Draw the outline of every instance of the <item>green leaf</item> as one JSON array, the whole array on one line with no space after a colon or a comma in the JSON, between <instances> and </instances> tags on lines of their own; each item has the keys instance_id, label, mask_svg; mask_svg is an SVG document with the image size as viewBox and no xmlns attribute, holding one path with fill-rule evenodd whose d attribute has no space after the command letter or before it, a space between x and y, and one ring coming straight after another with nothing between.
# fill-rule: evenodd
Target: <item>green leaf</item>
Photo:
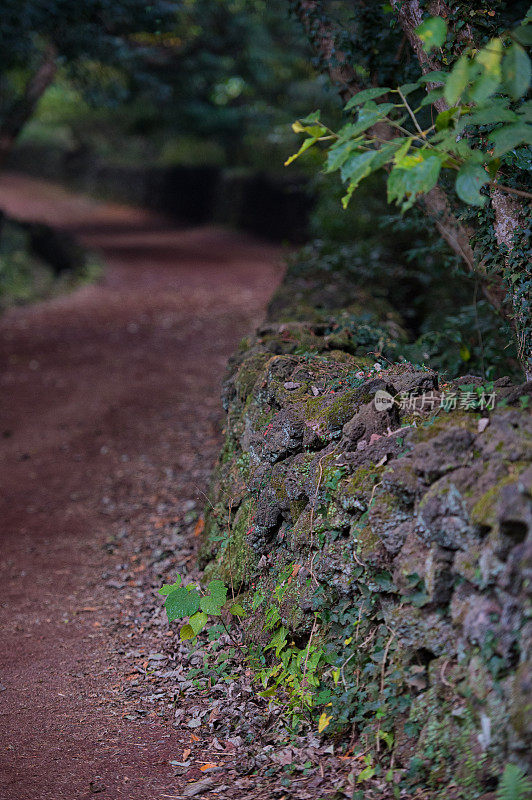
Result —
<instances>
[{"instance_id":1,"label":"green leaf","mask_svg":"<svg viewBox=\"0 0 532 800\"><path fill-rule=\"evenodd\" d=\"M391 89L387 87L374 87L359 92L347 102L343 110L348 110L356 106L363 104L368 101L378 98L391 91Z\"/></svg>"},{"instance_id":2,"label":"green leaf","mask_svg":"<svg viewBox=\"0 0 532 800\"><path fill-rule=\"evenodd\" d=\"M492 98L487 105L474 108L470 114L465 114L460 120L457 130L461 130L468 125L482 125L508 121L509 122L519 121L518 115L507 107L508 100L500 98Z\"/></svg>"},{"instance_id":3,"label":"green leaf","mask_svg":"<svg viewBox=\"0 0 532 800\"><path fill-rule=\"evenodd\" d=\"M401 142L399 138L383 144L379 149L356 154L346 161L341 172L343 181L349 182L346 195L342 199L342 207L346 209L355 190L361 181L371 173L376 171L393 159L395 153ZM409 139L406 143L410 143Z\"/></svg>"},{"instance_id":4,"label":"green leaf","mask_svg":"<svg viewBox=\"0 0 532 800\"><path fill-rule=\"evenodd\" d=\"M462 55L455 64L451 72L446 79L444 90L444 97L449 105L454 106L457 102L466 87L469 75L469 60L466 55Z\"/></svg>"},{"instance_id":5,"label":"green leaf","mask_svg":"<svg viewBox=\"0 0 532 800\"><path fill-rule=\"evenodd\" d=\"M223 603L220 603L214 598L210 595L206 595L200 598L200 606L201 610L207 614L215 616L220 616Z\"/></svg>"},{"instance_id":6,"label":"green leaf","mask_svg":"<svg viewBox=\"0 0 532 800\"><path fill-rule=\"evenodd\" d=\"M532 144L532 125L520 122L513 124L504 126L490 133L489 138L494 144L494 149L493 156L496 157L504 154L514 149L522 144Z\"/></svg>"},{"instance_id":7,"label":"green leaf","mask_svg":"<svg viewBox=\"0 0 532 800\"><path fill-rule=\"evenodd\" d=\"M527 777L523 770L514 764L507 764L498 785L496 796L497 800L529 800L532 794L532 783Z\"/></svg>"},{"instance_id":8,"label":"green leaf","mask_svg":"<svg viewBox=\"0 0 532 800\"><path fill-rule=\"evenodd\" d=\"M175 619L193 615L197 612L200 606L200 597L199 592L195 589L188 590L184 587L180 587L168 595L165 604L166 609L169 622L171 622Z\"/></svg>"},{"instance_id":9,"label":"green leaf","mask_svg":"<svg viewBox=\"0 0 532 800\"><path fill-rule=\"evenodd\" d=\"M284 162L284 166L288 166L299 157L314 144L319 139L316 137L312 137L304 140L303 144L301 146L297 152L291 156Z\"/></svg>"},{"instance_id":10,"label":"green leaf","mask_svg":"<svg viewBox=\"0 0 532 800\"><path fill-rule=\"evenodd\" d=\"M420 88L420 86L419 82L414 82L416 83L410 83L402 85L399 88L404 96L406 96L415 90L419 88Z\"/></svg>"},{"instance_id":11,"label":"green leaf","mask_svg":"<svg viewBox=\"0 0 532 800\"><path fill-rule=\"evenodd\" d=\"M190 624L185 624L180 630L180 638L182 641L189 640L194 638L196 634L195 634L194 630Z\"/></svg>"},{"instance_id":12,"label":"green leaf","mask_svg":"<svg viewBox=\"0 0 532 800\"><path fill-rule=\"evenodd\" d=\"M502 64L502 68L503 90L515 100L522 96L529 88L532 73L530 60L524 49L519 44L513 43L505 54Z\"/></svg>"},{"instance_id":13,"label":"green leaf","mask_svg":"<svg viewBox=\"0 0 532 800\"><path fill-rule=\"evenodd\" d=\"M412 144L412 139L407 137L404 141L396 151L394 155L394 160L395 164L399 164L407 154Z\"/></svg>"},{"instance_id":14,"label":"green leaf","mask_svg":"<svg viewBox=\"0 0 532 800\"><path fill-rule=\"evenodd\" d=\"M348 141L346 142L336 143L330 147L327 156L327 163L324 171L328 173L332 172L340 168L347 159L357 145L352 141Z\"/></svg>"},{"instance_id":15,"label":"green leaf","mask_svg":"<svg viewBox=\"0 0 532 800\"><path fill-rule=\"evenodd\" d=\"M282 625L272 638L270 642L264 648L265 651L269 649L274 649L278 658L281 651L286 645L288 630Z\"/></svg>"},{"instance_id":16,"label":"green leaf","mask_svg":"<svg viewBox=\"0 0 532 800\"><path fill-rule=\"evenodd\" d=\"M487 165L488 168L488 172L490 180L494 180L497 173L500 167L501 163L500 158L496 158L489 161Z\"/></svg>"},{"instance_id":17,"label":"green leaf","mask_svg":"<svg viewBox=\"0 0 532 800\"><path fill-rule=\"evenodd\" d=\"M470 91L470 97L472 101L478 104L483 102L497 90L500 84L502 75L501 70L501 64L503 49L502 39L496 38L490 41L477 55L474 62L476 66L480 68L480 74Z\"/></svg>"},{"instance_id":18,"label":"green leaf","mask_svg":"<svg viewBox=\"0 0 532 800\"><path fill-rule=\"evenodd\" d=\"M300 121L303 125L311 125L315 123L320 121L321 114L321 110L316 110L308 115Z\"/></svg>"},{"instance_id":19,"label":"green leaf","mask_svg":"<svg viewBox=\"0 0 532 800\"><path fill-rule=\"evenodd\" d=\"M512 36L521 44L527 46L532 46L532 25L528 24L517 28L512 31Z\"/></svg>"},{"instance_id":20,"label":"green leaf","mask_svg":"<svg viewBox=\"0 0 532 800\"><path fill-rule=\"evenodd\" d=\"M451 122L457 115L460 109L460 106L454 106L438 114L435 121L436 130L440 131L441 130L448 128Z\"/></svg>"},{"instance_id":21,"label":"green leaf","mask_svg":"<svg viewBox=\"0 0 532 800\"><path fill-rule=\"evenodd\" d=\"M441 168L441 159L437 156L431 155L426 158L420 153L405 156L392 170L389 176L387 186L388 202L395 200L402 205L403 212L409 209L414 203L417 195L426 193L436 185Z\"/></svg>"},{"instance_id":22,"label":"green leaf","mask_svg":"<svg viewBox=\"0 0 532 800\"><path fill-rule=\"evenodd\" d=\"M532 122L532 100L529 100L522 105L518 110L519 116L523 118L527 122Z\"/></svg>"},{"instance_id":23,"label":"green leaf","mask_svg":"<svg viewBox=\"0 0 532 800\"><path fill-rule=\"evenodd\" d=\"M231 606L229 610L231 614L232 614L238 617L243 617L247 614L246 613L243 607L239 604L233 604L235 605Z\"/></svg>"},{"instance_id":24,"label":"green leaf","mask_svg":"<svg viewBox=\"0 0 532 800\"><path fill-rule=\"evenodd\" d=\"M386 116L386 114L395 106L390 103L383 103L378 105L370 101L368 102L360 109L357 120L353 125L351 133L351 136L354 137L365 131L377 122Z\"/></svg>"},{"instance_id":25,"label":"green leaf","mask_svg":"<svg viewBox=\"0 0 532 800\"><path fill-rule=\"evenodd\" d=\"M173 591L181 586L182 581L181 576L178 575L174 584L169 585L168 583L164 585L158 590L158 594L162 596L167 596Z\"/></svg>"},{"instance_id":26,"label":"green leaf","mask_svg":"<svg viewBox=\"0 0 532 800\"><path fill-rule=\"evenodd\" d=\"M357 782L360 782L371 779L375 774L375 769L371 766L366 766L360 773L357 777Z\"/></svg>"},{"instance_id":27,"label":"green leaf","mask_svg":"<svg viewBox=\"0 0 532 800\"><path fill-rule=\"evenodd\" d=\"M223 581L219 580L212 580L208 585L208 589L213 598L222 605L224 605L226 601L228 590Z\"/></svg>"},{"instance_id":28,"label":"green leaf","mask_svg":"<svg viewBox=\"0 0 532 800\"><path fill-rule=\"evenodd\" d=\"M470 205L484 206L486 202L486 198L481 195L479 190L489 179L489 174L479 165L465 163L460 169L457 177L455 186L458 196L466 203Z\"/></svg>"},{"instance_id":29,"label":"green leaf","mask_svg":"<svg viewBox=\"0 0 532 800\"><path fill-rule=\"evenodd\" d=\"M445 95L443 93L443 88L438 88L430 91L427 94L423 99L420 104L421 108L426 106L434 103Z\"/></svg>"},{"instance_id":30,"label":"green leaf","mask_svg":"<svg viewBox=\"0 0 532 800\"><path fill-rule=\"evenodd\" d=\"M343 181L353 183L355 188L363 178L370 174L371 170L371 163L375 157L377 151L372 150L363 153L355 154L348 158L341 168L341 176Z\"/></svg>"},{"instance_id":31,"label":"green leaf","mask_svg":"<svg viewBox=\"0 0 532 800\"><path fill-rule=\"evenodd\" d=\"M425 84L430 82L435 83L444 83L448 77L448 73L444 72L440 70L435 70L424 74L419 80L418 83Z\"/></svg>"},{"instance_id":32,"label":"green leaf","mask_svg":"<svg viewBox=\"0 0 532 800\"><path fill-rule=\"evenodd\" d=\"M202 611L198 611L198 612L191 616L189 620L189 623L193 630L195 635L201 632L201 631L205 626L208 621L208 615Z\"/></svg>"},{"instance_id":33,"label":"green leaf","mask_svg":"<svg viewBox=\"0 0 532 800\"><path fill-rule=\"evenodd\" d=\"M435 16L425 20L416 28L415 32L422 42L424 51L429 53L432 49L442 47L445 41L447 33L447 24L443 18Z\"/></svg>"}]
</instances>

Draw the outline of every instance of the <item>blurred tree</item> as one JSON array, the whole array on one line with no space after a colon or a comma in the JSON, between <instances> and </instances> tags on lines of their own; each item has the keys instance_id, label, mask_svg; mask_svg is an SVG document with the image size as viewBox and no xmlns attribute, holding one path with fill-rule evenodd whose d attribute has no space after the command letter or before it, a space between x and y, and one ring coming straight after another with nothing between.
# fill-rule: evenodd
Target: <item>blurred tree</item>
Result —
<instances>
[{"instance_id":1,"label":"blurred tree","mask_svg":"<svg viewBox=\"0 0 532 800\"><path fill-rule=\"evenodd\" d=\"M311 49L284 0L158 0L149 5L139 0L89 0L78 5L71 0L54 0L46 5L38 0L5 0L0 21L0 163L4 160L26 122L30 119L45 90L55 78L63 87L72 86L94 109L120 108L123 113L99 117L110 131L114 126L117 137L140 133L159 141L185 135L221 147L226 163L242 163L242 148L251 153L259 136L265 151L278 137L286 142L286 123L309 105L339 106L333 93L311 65ZM88 140L93 134L80 104L78 125L72 116L69 121L79 142ZM54 111L58 111L57 94Z\"/></svg>"},{"instance_id":2,"label":"blurred tree","mask_svg":"<svg viewBox=\"0 0 532 800\"><path fill-rule=\"evenodd\" d=\"M154 0L150 5L141 0L85 0L78 2L71 0L3 0L0 23L0 166L5 159L43 94L54 79L59 65L65 65L72 76L82 83L95 84L95 79L103 66L134 70L153 47L153 43L174 25L177 4L168 0ZM147 46L135 37L150 33L155 38ZM117 79L115 89L120 90L120 83Z\"/></svg>"}]
</instances>

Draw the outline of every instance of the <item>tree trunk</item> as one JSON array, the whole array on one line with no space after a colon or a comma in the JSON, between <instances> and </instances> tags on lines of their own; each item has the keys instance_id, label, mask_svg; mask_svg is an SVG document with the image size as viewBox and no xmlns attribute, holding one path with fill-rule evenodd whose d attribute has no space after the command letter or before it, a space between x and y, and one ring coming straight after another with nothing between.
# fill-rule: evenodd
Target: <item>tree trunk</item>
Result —
<instances>
[{"instance_id":1,"label":"tree trunk","mask_svg":"<svg viewBox=\"0 0 532 800\"><path fill-rule=\"evenodd\" d=\"M0 126L0 169L4 166L6 160L24 126L32 115L38 102L54 78L57 70L55 49L54 45L48 45L45 50L44 56L40 65L28 81L23 96L15 103L7 114L5 120Z\"/></svg>"}]
</instances>

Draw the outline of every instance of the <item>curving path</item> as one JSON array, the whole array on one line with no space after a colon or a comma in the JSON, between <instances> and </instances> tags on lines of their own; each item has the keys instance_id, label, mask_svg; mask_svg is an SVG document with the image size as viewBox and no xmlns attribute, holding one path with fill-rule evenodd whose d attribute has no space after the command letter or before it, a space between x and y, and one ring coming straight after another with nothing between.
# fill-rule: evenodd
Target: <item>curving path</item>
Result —
<instances>
[{"instance_id":1,"label":"curving path","mask_svg":"<svg viewBox=\"0 0 532 800\"><path fill-rule=\"evenodd\" d=\"M181 794L168 762L177 758L188 740L183 732L154 719L141 723L118 711L113 699L117 680L113 572L117 567L108 550L109 537L147 515L157 516L163 484L172 486L176 498L165 498L164 509L173 501L176 520L184 513L179 503L204 491L220 439L219 385L226 360L240 338L261 318L266 303L282 273L279 249L244 235L212 227L183 229L153 213L72 195L59 187L10 173L0 178L0 208L19 218L46 221L74 232L84 244L101 252L107 266L103 281L47 302L11 310L0 319L0 536L0 623L3 631L0 658L0 796L4 800L80 800L93 797L156 800Z\"/></svg>"}]
</instances>

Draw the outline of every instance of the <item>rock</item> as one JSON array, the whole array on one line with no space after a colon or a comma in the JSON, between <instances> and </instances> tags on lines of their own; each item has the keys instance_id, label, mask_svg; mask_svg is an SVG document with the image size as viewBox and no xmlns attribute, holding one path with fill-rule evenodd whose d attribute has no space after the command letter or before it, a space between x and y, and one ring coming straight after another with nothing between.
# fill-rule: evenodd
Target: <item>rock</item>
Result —
<instances>
[{"instance_id":1,"label":"rock","mask_svg":"<svg viewBox=\"0 0 532 800\"><path fill-rule=\"evenodd\" d=\"M381 702L381 686L405 706L403 712L390 711L390 732L394 728L396 757L407 770L415 757L426 769L427 783L445 793L453 781L481 782L501 773L505 764L532 747L532 732L525 714L530 693L532 633L526 610L532 591L532 520L531 415L517 406L491 409L479 420L478 412L458 408L450 413L412 412L398 404L378 411L373 400L377 391L417 396L432 392L438 400L438 376L433 372L398 363L375 370L375 358L359 348L356 325L321 311L314 318L266 323L255 338L249 336L231 363L223 392L228 413L226 445L217 469L204 535L214 534L208 548L208 576L229 576L248 597L259 591L265 598L246 629L246 637L264 647L273 635L266 623L266 611L273 608L296 645L304 649L313 628L317 609L328 620L314 640L332 652L351 653L345 638L359 637L349 668L358 669L366 704ZM355 693L347 709L338 698L339 712L366 726L369 720ZM497 380L496 389L514 402L522 388ZM462 385L482 386L483 380L472 375L449 384L457 392ZM290 308L290 292L284 293L284 308ZM228 497L236 502L229 516ZM314 293L327 292L315 284ZM306 279L298 278L298 292Z\"/></svg>"},{"instance_id":2,"label":"rock","mask_svg":"<svg viewBox=\"0 0 532 800\"><path fill-rule=\"evenodd\" d=\"M473 535L463 497L454 482L447 478L442 478L431 486L420 502L417 517L419 535L426 543L435 542L447 549L464 549Z\"/></svg>"}]
</instances>

